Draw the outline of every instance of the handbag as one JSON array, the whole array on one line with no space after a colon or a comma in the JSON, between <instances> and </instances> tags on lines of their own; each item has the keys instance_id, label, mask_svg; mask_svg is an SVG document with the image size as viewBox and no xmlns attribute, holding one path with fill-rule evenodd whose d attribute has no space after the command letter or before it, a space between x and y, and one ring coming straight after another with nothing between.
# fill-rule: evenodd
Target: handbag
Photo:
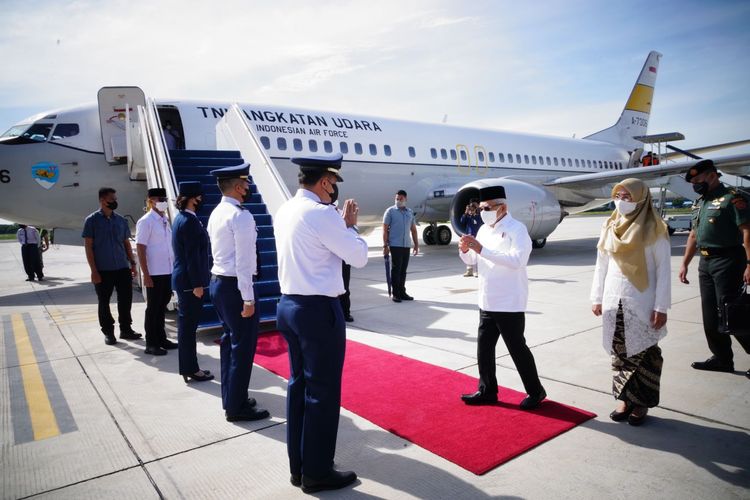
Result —
<instances>
[{"instance_id":1,"label":"handbag","mask_svg":"<svg viewBox=\"0 0 750 500\"><path fill-rule=\"evenodd\" d=\"M720 307L720 331L725 334L739 336L750 335L750 294L748 294L748 284L743 284L739 295L725 296Z\"/></svg>"}]
</instances>

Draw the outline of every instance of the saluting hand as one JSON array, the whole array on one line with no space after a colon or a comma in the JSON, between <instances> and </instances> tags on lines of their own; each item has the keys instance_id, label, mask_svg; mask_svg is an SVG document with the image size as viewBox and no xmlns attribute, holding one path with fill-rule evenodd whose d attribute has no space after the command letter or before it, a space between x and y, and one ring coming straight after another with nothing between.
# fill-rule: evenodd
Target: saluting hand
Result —
<instances>
[{"instance_id":1,"label":"saluting hand","mask_svg":"<svg viewBox=\"0 0 750 500\"><path fill-rule=\"evenodd\" d=\"M345 221L347 227L351 227L357 224L358 209L358 205L354 199L348 199L344 201L343 212L343 217Z\"/></svg>"}]
</instances>

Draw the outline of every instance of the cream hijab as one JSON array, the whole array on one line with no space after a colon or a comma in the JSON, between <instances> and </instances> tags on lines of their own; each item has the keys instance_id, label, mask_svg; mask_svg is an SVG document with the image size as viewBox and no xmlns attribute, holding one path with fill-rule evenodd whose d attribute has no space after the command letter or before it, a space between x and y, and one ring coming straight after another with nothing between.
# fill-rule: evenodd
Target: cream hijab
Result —
<instances>
[{"instance_id":1,"label":"cream hijab","mask_svg":"<svg viewBox=\"0 0 750 500\"><path fill-rule=\"evenodd\" d=\"M633 201L637 203L636 209L628 215L622 215L616 209L604 224L597 247L601 250L606 251L615 261L627 279L641 292L645 291L648 287L648 274L645 255L645 248L662 237L668 238L667 226L654 208L648 186L639 179L631 178L622 181L615 185L612 191L612 198L622 188L629 192Z\"/></svg>"}]
</instances>

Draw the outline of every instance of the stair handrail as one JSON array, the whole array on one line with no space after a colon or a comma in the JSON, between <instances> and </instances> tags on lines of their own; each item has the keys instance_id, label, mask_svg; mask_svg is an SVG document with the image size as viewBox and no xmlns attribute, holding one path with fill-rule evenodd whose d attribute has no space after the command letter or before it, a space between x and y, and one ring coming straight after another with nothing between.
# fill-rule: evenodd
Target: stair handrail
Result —
<instances>
[{"instance_id":1,"label":"stair handrail","mask_svg":"<svg viewBox=\"0 0 750 500\"><path fill-rule=\"evenodd\" d=\"M167 216L170 221L176 216L177 185L171 160L167 152L167 147L162 130L161 122L157 110L155 101L151 98L147 98L145 111L146 115L147 129L150 146L150 150L154 156L153 175L154 185L151 185L151 181L149 178L149 187L160 187L165 188L169 202L167 212Z\"/></svg>"},{"instance_id":2,"label":"stair handrail","mask_svg":"<svg viewBox=\"0 0 750 500\"><path fill-rule=\"evenodd\" d=\"M263 197L269 212L273 217L282 203L293 197L272 161L267 154L265 149L254 132L250 123L238 103L233 103L229 108L217 125L217 145L223 140L231 140L231 144L225 144L232 149L239 149L244 159L252 163L250 172ZM263 169L251 157L255 152L260 159ZM238 124L242 134L234 134L233 130Z\"/></svg>"}]
</instances>

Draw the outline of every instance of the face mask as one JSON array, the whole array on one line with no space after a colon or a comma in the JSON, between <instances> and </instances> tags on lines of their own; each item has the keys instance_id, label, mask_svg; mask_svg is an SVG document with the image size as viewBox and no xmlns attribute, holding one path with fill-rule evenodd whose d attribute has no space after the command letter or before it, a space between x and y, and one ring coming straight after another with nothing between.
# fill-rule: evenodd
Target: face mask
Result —
<instances>
[{"instance_id":1,"label":"face mask","mask_svg":"<svg viewBox=\"0 0 750 500\"><path fill-rule=\"evenodd\" d=\"M398 201L397 199L396 204L396 206L399 208L405 208L406 206L406 201Z\"/></svg>"},{"instance_id":2,"label":"face mask","mask_svg":"<svg viewBox=\"0 0 750 500\"><path fill-rule=\"evenodd\" d=\"M168 202L158 202L155 204L155 208L159 211L163 213L166 212L166 211L168 207Z\"/></svg>"},{"instance_id":3,"label":"face mask","mask_svg":"<svg viewBox=\"0 0 750 500\"><path fill-rule=\"evenodd\" d=\"M336 202L338 198L339 193L338 189L337 184L331 184L332 189L333 191L328 193L331 199L329 204L332 204Z\"/></svg>"},{"instance_id":4,"label":"face mask","mask_svg":"<svg viewBox=\"0 0 750 500\"><path fill-rule=\"evenodd\" d=\"M249 202L249 199L250 201L252 195L251 191L248 186L242 196L242 202L245 203Z\"/></svg>"},{"instance_id":5,"label":"face mask","mask_svg":"<svg viewBox=\"0 0 750 500\"><path fill-rule=\"evenodd\" d=\"M201 198L200 200L196 199L196 202L194 211L196 214L200 210L203 205L203 201Z\"/></svg>"},{"instance_id":6,"label":"face mask","mask_svg":"<svg viewBox=\"0 0 750 500\"><path fill-rule=\"evenodd\" d=\"M118 206L118 202L117 201L113 201L111 202L107 202L106 205L110 210L116 210Z\"/></svg>"},{"instance_id":7,"label":"face mask","mask_svg":"<svg viewBox=\"0 0 750 500\"><path fill-rule=\"evenodd\" d=\"M709 184L706 182L701 182L699 183L693 184L693 189L697 194L702 195L708 192L709 188Z\"/></svg>"},{"instance_id":8,"label":"face mask","mask_svg":"<svg viewBox=\"0 0 750 500\"><path fill-rule=\"evenodd\" d=\"M483 223L489 225L494 224L497 219L498 215L496 210L482 210L480 214Z\"/></svg>"},{"instance_id":9,"label":"face mask","mask_svg":"<svg viewBox=\"0 0 750 500\"><path fill-rule=\"evenodd\" d=\"M637 202L633 202L624 200L616 199L614 202L616 208L619 213L623 215L627 215L631 213L635 210L637 206Z\"/></svg>"}]
</instances>

